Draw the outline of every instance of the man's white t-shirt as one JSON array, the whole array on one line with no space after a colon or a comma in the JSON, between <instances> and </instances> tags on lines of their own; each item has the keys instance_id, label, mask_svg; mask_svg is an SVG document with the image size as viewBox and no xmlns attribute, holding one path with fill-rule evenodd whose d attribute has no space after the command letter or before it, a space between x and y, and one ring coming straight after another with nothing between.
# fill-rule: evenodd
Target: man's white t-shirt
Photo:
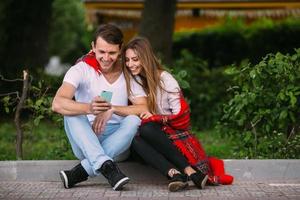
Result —
<instances>
[{"instance_id":1,"label":"man's white t-shirt","mask_svg":"<svg viewBox=\"0 0 300 200\"><path fill-rule=\"evenodd\" d=\"M76 88L75 97L75 101L85 103L90 103L94 97L99 96L102 91L108 91L112 92L111 104L118 106L128 106L128 99L133 99L137 97L145 97L146 95L143 89L139 84L132 80L130 84L132 94L128 95L127 93L126 84L125 78L123 72L119 77L114 83L110 84L105 78L102 74L98 74L94 69L84 62L80 62L70 68L66 73L63 81L72 84ZM108 123L119 123L124 117L114 114ZM90 114L87 117L92 125L96 115Z\"/></svg>"}]
</instances>

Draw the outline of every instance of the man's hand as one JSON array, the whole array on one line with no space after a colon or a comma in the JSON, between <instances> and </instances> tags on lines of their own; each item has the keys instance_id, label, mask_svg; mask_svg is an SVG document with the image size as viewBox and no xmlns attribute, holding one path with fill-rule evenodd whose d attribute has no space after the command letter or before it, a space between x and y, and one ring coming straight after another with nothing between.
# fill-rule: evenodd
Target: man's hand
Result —
<instances>
[{"instance_id":1,"label":"man's hand","mask_svg":"<svg viewBox=\"0 0 300 200\"><path fill-rule=\"evenodd\" d=\"M96 135L100 135L105 129L106 124L107 122L111 117L113 113L113 110L111 109L109 110L108 110L97 115L93 123L92 127L93 129L96 134Z\"/></svg>"},{"instance_id":2,"label":"man's hand","mask_svg":"<svg viewBox=\"0 0 300 200\"><path fill-rule=\"evenodd\" d=\"M92 114L97 115L110 109L111 109L111 104L106 101L102 98L98 96L94 97L90 105L90 109Z\"/></svg>"}]
</instances>

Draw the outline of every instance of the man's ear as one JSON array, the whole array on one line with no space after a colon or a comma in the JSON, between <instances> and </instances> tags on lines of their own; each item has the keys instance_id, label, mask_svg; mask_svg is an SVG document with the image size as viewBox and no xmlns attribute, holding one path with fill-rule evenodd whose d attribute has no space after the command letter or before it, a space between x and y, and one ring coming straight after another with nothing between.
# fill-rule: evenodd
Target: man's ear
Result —
<instances>
[{"instance_id":1,"label":"man's ear","mask_svg":"<svg viewBox=\"0 0 300 200\"><path fill-rule=\"evenodd\" d=\"M93 52L95 48L95 45L93 40L91 43L92 50ZM96 52L94 52L94 53L95 53Z\"/></svg>"}]
</instances>

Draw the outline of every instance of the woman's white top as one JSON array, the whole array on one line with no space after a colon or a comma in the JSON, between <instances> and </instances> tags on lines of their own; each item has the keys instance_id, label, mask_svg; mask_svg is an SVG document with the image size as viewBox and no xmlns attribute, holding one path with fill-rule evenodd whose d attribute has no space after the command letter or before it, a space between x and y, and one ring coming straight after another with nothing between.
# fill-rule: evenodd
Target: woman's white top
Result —
<instances>
[{"instance_id":1,"label":"woman's white top","mask_svg":"<svg viewBox=\"0 0 300 200\"><path fill-rule=\"evenodd\" d=\"M157 89L157 110L158 114L166 115L175 114L179 113L180 109L180 88L178 83L174 77L168 72L164 70L161 74L160 78L161 80L162 86L164 90Z\"/></svg>"}]
</instances>

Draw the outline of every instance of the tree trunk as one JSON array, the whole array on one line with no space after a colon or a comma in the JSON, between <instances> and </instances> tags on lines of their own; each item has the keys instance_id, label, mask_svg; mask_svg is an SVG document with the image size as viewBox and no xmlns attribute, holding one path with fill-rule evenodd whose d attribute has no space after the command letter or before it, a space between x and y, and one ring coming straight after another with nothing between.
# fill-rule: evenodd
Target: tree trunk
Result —
<instances>
[{"instance_id":1,"label":"tree trunk","mask_svg":"<svg viewBox=\"0 0 300 200\"><path fill-rule=\"evenodd\" d=\"M176 8L176 0L145 0L143 13L142 14L142 20L140 26L139 35L147 37L152 45L155 52L162 58L163 62L168 64L171 62L172 46L172 38L174 29L174 25Z\"/></svg>"},{"instance_id":2,"label":"tree trunk","mask_svg":"<svg viewBox=\"0 0 300 200\"><path fill-rule=\"evenodd\" d=\"M23 85L22 94L19 102L18 103L15 114L15 116L14 120L17 132L16 139L16 156L18 160L22 160L23 158L23 152L22 148L23 138L23 131L21 126L21 122L20 118L22 109L27 96L27 94L29 87L29 75L27 71L25 70L23 70Z\"/></svg>"},{"instance_id":3,"label":"tree trunk","mask_svg":"<svg viewBox=\"0 0 300 200\"><path fill-rule=\"evenodd\" d=\"M43 0L39 1L33 0L2 0L0 4L0 9L1 13L0 22L1 29L0 34L0 57L1 63L0 72L4 77L11 78L22 75L22 71L19 67L28 66L31 73L38 72L39 70L43 70L44 66L48 61L48 39L49 29L52 7L52 0ZM1 91L4 88L0 88Z\"/></svg>"}]
</instances>

